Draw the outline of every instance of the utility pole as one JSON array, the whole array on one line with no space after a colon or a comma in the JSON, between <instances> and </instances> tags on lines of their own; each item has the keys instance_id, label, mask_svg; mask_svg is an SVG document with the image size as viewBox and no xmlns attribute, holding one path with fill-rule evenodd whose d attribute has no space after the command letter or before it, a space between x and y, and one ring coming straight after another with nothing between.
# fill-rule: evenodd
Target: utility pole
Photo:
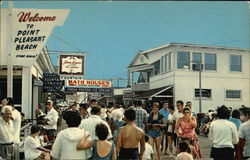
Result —
<instances>
[{"instance_id":1,"label":"utility pole","mask_svg":"<svg viewBox=\"0 0 250 160\"><path fill-rule=\"evenodd\" d=\"M202 100L201 102L202 94L201 81L201 72L203 68L203 67L202 65L200 61L199 66L199 113L202 113Z\"/></svg>"},{"instance_id":2,"label":"utility pole","mask_svg":"<svg viewBox=\"0 0 250 160\"><path fill-rule=\"evenodd\" d=\"M12 53L12 46L13 48L12 42L13 44L12 37L12 13L13 5L13 1L9 1L8 4L8 32L7 32L9 36L8 37L8 42L6 46L7 53L6 51L7 57L7 97L13 97L13 69L12 56L13 58Z\"/></svg>"}]
</instances>

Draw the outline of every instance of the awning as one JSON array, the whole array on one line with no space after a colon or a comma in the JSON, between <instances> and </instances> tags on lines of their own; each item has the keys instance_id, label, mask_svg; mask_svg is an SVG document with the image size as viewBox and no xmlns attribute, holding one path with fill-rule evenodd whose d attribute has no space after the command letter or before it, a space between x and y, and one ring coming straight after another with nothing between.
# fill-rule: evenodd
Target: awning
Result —
<instances>
[{"instance_id":1,"label":"awning","mask_svg":"<svg viewBox=\"0 0 250 160\"><path fill-rule=\"evenodd\" d=\"M165 96L165 98L169 97L173 97L173 86L171 85L169 86L167 86L163 87L150 90L146 91L141 91L135 92L135 98L147 98L160 97L164 98Z\"/></svg>"}]
</instances>

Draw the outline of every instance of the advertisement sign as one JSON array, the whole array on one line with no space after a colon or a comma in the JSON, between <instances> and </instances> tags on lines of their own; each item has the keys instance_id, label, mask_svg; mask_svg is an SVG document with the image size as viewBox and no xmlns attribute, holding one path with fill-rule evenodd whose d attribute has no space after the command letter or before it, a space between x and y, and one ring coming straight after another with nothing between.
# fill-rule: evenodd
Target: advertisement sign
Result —
<instances>
[{"instance_id":1,"label":"advertisement sign","mask_svg":"<svg viewBox=\"0 0 250 160\"><path fill-rule=\"evenodd\" d=\"M84 74L84 56L82 55L60 55L59 60L59 74L62 75L76 75L83 76Z\"/></svg>"},{"instance_id":2,"label":"advertisement sign","mask_svg":"<svg viewBox=\"0 0 250 160\"><path fill-rule=\"evenodd\" d=\"M66 89L65 87L65 92L96 92L107 93L111 93L112 91L112 89L110 88L85 88L73 87L75 88L71 87L67 87Z\"/></svg>"},{"instance_id":3,"label":"advertisement sign","mask_svg":"<svg viewBox=\"0 0 250 160\"><path fill-rule=\"evenodd\" d=\"M62 89L64 85L64 81L60 80L60 76L56 74L44 74L42 79L41 79L43 82L43 92L58 92Z\"/></svg>"},{"instance_id":4,"label":"advertisement sign","mask_svg":"<svg viewBox=\"0 0 250 160\"><path fill-rule=\"evenodd\" d=\"M62 26L69 13L69 10L65 10L41 9L22 9L12 8L12 18L8 14L8 9L1 10L1 18L5 18L3 19L6 20L6 23L1 24L1 35L3 35L3 40L1 37L1 41L6 41L2 43L5 53L7 48L11 46L12 53L13 59L13 65L30 66L34 65L39 54L44 47L51 33L55 26ZM6 33L7 27L8 29L7 22L12 19L12 44L9 43L9 41L5 35L10 33ZM6 60L2 59L1 63L6 63L7 59L7 53L4 59Z\"/></svg>"},{"instance_id":5,"label":"advertisement sign","mask_svg":"<svg viewBox=\"0 0 250 160\"><path fill-rule=\"evenodd\" d=\"M95 88L110 88L112 85L111 81L103 80L84 80L76 79L72 79L70 80L65 80L66 84L65 82L65 87L80 87L85 88L83 87L88 88L88 87Z\"/></svg>"}]
</instances>

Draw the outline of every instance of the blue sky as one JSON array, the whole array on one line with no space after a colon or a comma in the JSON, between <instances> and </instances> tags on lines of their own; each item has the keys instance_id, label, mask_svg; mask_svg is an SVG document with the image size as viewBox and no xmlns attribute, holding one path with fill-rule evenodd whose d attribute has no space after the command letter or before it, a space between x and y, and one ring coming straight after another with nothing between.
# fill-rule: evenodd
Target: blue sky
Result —
<instances>
[{"instance_id":1,"label":"blue sky","mask_svg":"<svg viewBox=\"0 0 250 160\"><path fill-rule=\"evenodd\" d=\"M247 2L204 2L187 1L179 2L170 1L142 2L121 1L112 2L94 1L90 2L82 1L75 1L71 2L63 1L31 1L23 2L14 1L14 8L28 8L51 9L70 9L71 11L63 27L55 27L53 33L77 48L86 53L86 67L85 78L94 79L127 78L126 67L132 60L138 50L144 50L156 47L171 42L223 46L242 48L250 48L249 31L249 7ZM76 50L51 35L47 43L48 50L76 51ZM58 64L57 55L51 55L53 64Z\"/></svg>"}]
</instances>

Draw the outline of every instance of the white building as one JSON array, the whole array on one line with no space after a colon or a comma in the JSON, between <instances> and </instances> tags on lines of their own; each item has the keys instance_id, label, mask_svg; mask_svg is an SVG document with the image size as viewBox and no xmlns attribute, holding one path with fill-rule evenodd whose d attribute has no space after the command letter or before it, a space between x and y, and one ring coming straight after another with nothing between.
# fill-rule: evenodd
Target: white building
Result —
<instances>
[{"instance_id":1,"label":"white building","mask_svg":"<svg viewBox=\"0 0 250 160\"><path fill-rule=\"evenodd\" d=\"M30 67L14 66L13 69L13 98L15 103L15 107L16 107L25 114L25 117L29 119L30 118L34 117L35 109L37 109L39 103L43 103L46 102L46 98L47 98L43 93L43 86L42 81L38 79L42 77L44 73L54 73L54 69L47 51L45 47L39 55L34 65ZM1 100L7 97L7 66L3 63L5 62L2 63L1 59L6 59L3 57L7 56L4 52L0 52L0 98ZM45 105L44 108L45 110Z\"/></svg>"},{"instance_id":2,"label":"white building","mask_svg":"<svg viewBox=\"0 0 250 160\"><path fill-rule=\"evenodd\" d=\"M250 106L250 49L245 49L211 46L190 44L170 43L159 47L143 51L139 51L128 67L128 78L135 98L143 98L151 100L168 100L170 103L175 104L177 100L190 101L193 103L193 108L195 112L199 112L199 71L193 71L193 64L201 62L204 66L201 75L202 101L202 112L206 112L210 109L214 109L218 106L222 104L236 108L242 105Z\"/></svg>"}]
</instances>

